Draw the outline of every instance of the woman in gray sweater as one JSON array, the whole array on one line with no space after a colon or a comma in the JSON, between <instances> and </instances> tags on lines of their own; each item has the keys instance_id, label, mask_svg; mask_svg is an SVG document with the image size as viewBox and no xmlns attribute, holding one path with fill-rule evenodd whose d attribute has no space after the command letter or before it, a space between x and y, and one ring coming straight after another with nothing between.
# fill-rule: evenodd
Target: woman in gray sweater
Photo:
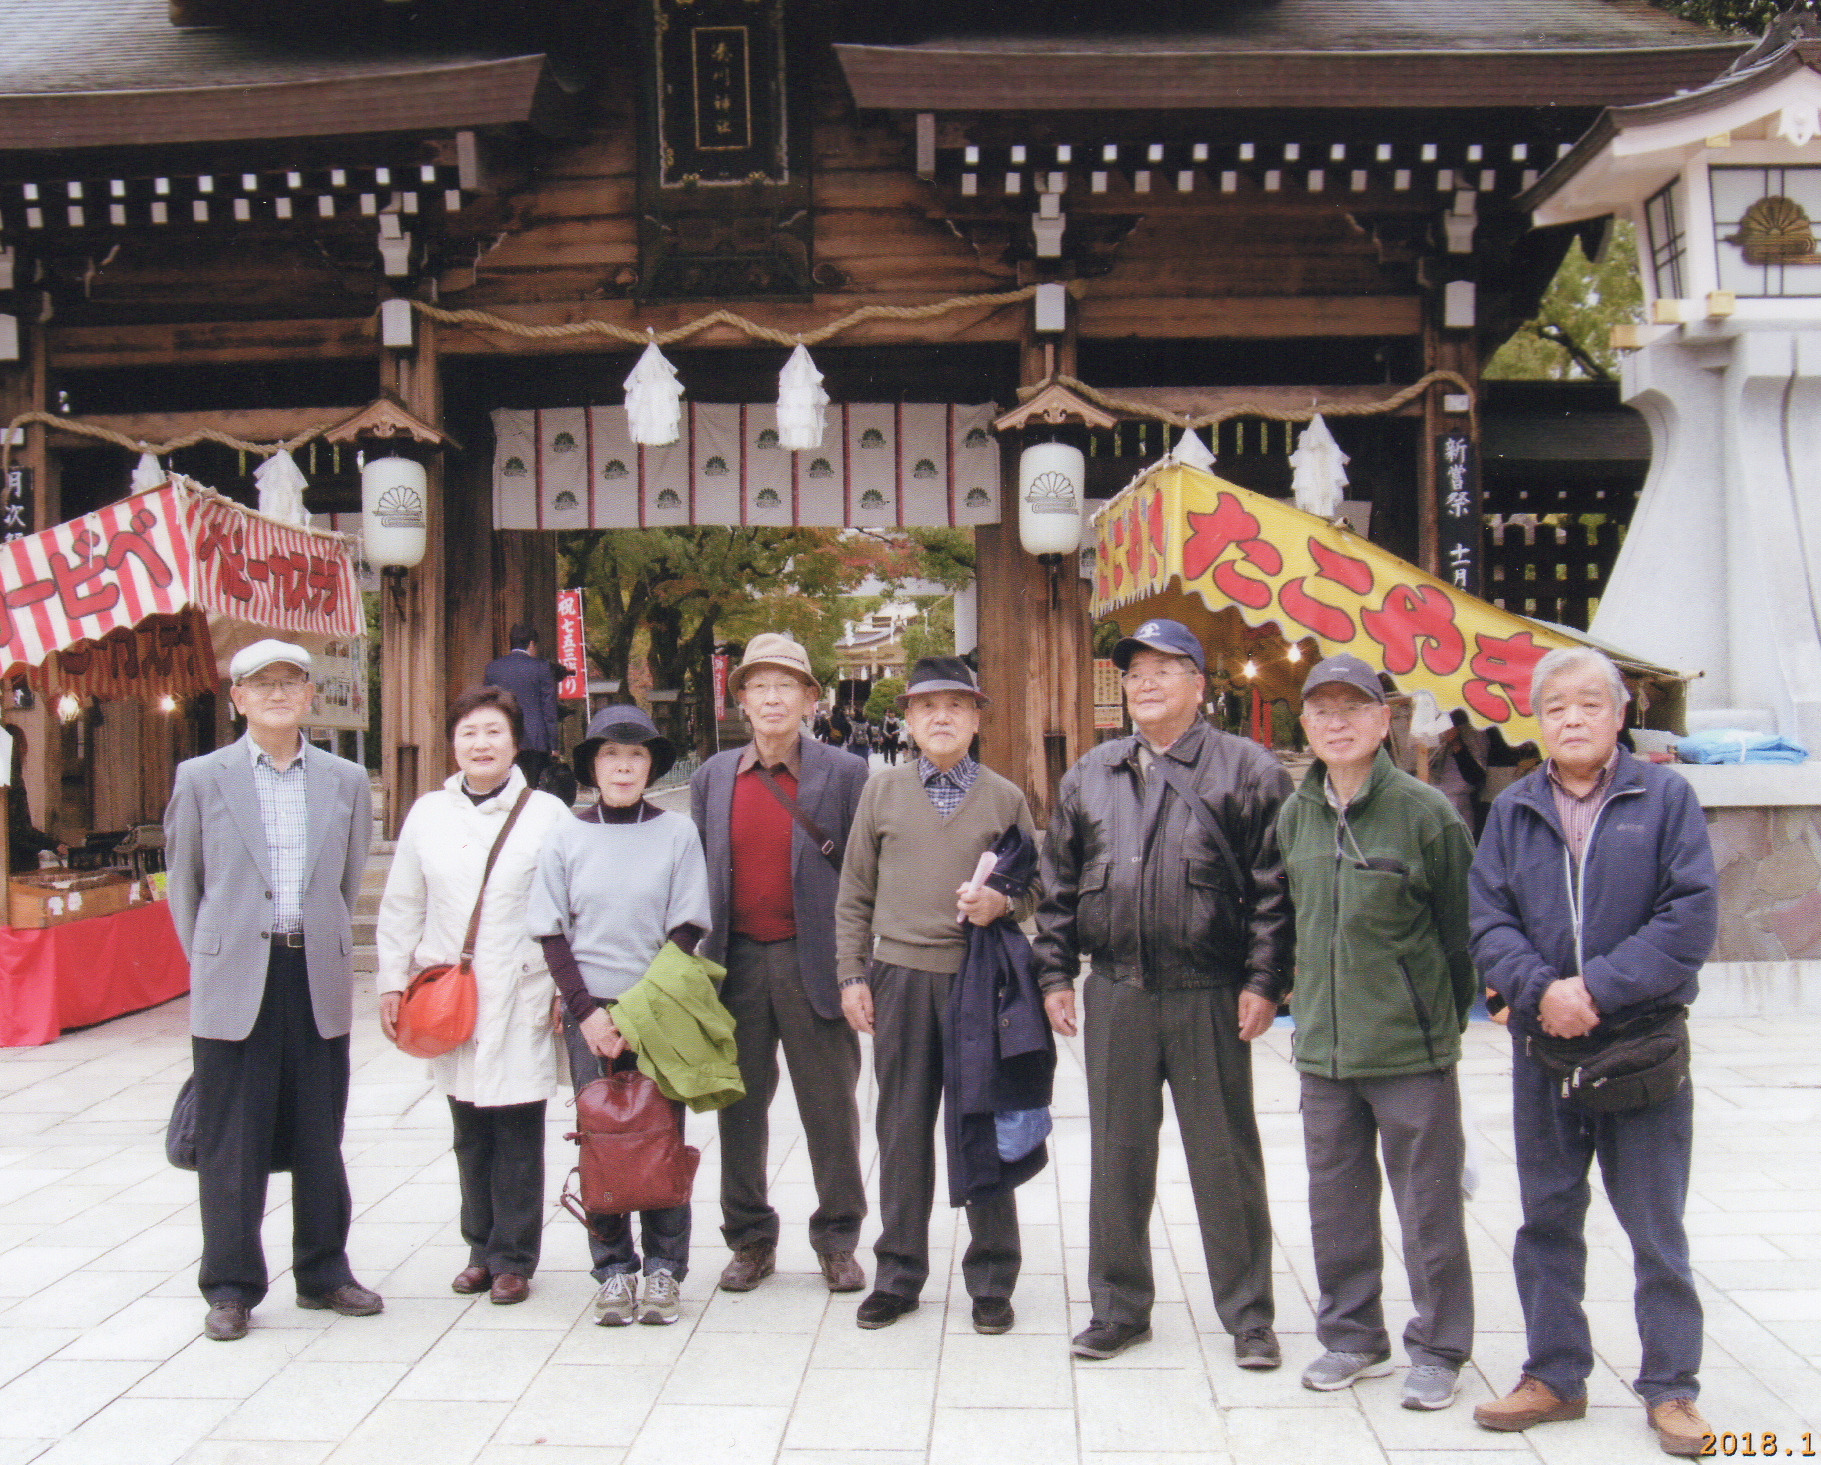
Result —
<instances>
[{"instance_id":1,"label":"woman in gray sweater","mask_svg":"<svg viewBox=\"0 0 1821 1465\"><path fill-rule=\"evenodd\" d=\"M668 939L691 952L710 924L706 865L695 826L687 816L659 809L643 800L648 785L674 766L674 751L641 708L614 705L597 713L572 757L578 782L599 789L600 803L557 825L543 849L527 915L529 934L539 939L563 1000L563 1024L573 1084L577 1092L614 1065L629 1063L633 1055L611 1016L611 1004L638 982ZM642 1301L638 1286L641 1260L629 1216L592 1214L588 1218L593 1278L600 1284L594 1303L597 1325L666 1324L678 1321L679 1289L687 1268L692 1209L685 1205L639 1213L644 1279ZM675 1106L680 1128L684 1108Z\"/></svg>"}]
</instances>

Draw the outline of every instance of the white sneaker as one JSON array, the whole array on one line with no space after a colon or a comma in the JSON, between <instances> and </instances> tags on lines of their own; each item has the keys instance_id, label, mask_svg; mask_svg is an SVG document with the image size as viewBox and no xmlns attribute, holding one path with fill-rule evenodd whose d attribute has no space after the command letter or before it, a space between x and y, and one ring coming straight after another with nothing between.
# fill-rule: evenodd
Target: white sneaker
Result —
<instances>
[{"instance_id":1,"label":"white sneaker","mask_svg":"<svg viewBox=\"0 0 1821 1465\"><path fill-rule=\"evenodd\" d=\"M601 1285L596 1294L593 1305L596 1325L606 1327L626 1326L633 1322L637 1308L637 1294L636 1277L631 1274L613 1274Z\"/></svg>"},{"instance_id":2,"label":"white sneaker","mask_svg":"<svg viewBox=\"0 0 1821 1465\"><path fill-rule=\"evenodd\" d=\"M1401 1401L1402 1407L1414 1410L1440 1410L1449 1407L1455 1400L1459 1386L1459 1371L1440 1365L1414 1365L1407 1371Z\"/></svg>"},{"instance_id":3,"label":"white sneaker","mask_svg":"<svg viewBox=\"0 0 1821 1465\"><path fill-rule=\"evenodd\" d=\"M680 1297L678 1284L673 1276L665 1271L654 1271L645 1277L643 1302L638 1313L638 1322L648 1325L669 1325L678 1321Z\"/></svg>"}]
</instances>

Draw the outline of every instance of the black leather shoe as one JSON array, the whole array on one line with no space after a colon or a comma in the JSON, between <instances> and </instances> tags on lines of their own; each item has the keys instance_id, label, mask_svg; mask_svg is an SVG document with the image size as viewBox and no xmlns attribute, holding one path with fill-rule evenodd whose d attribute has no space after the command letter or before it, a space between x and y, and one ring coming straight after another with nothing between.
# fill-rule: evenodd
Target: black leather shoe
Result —
<instances>
[{"instance_id":1,"label":"black leather shoe","mask_svg":"<svg viewBox=\"0 0 1821 1465\"><path fill-rule=\"evenodd\" d=\"M857 1309L856 1320L858 1326L863 1329L879 1329L889 1326L919 1307L918 1300L879 1290L875 1290L864 1299Z\"/></svg>"},{"instance_id":2,"label":"black leather shoe","mask_svg":"<svg viewBox=\"0 0 1821 1465\"><path fill-rule=\"evenodd\" d=\"M1116 1356L1132 1345L1151 1340L1152 1330L1148 1324L1122 1324L1095 1320L1072 1340L1071 1351L1075 1357L1099 1360L1109 1359Z\"/></svg>"},{"instance_id":3,"label":"black leather shoe","mask_svg":"<svg viewBox=\"0 0 1821 1465\"><path fill-rule=\"evenodd\" d=\"M1015 1313L1008 1299L988 1296L975 1299L972 1306L972 1326L977 1333L992 1335L1005 1333L1012 1328L1015 1318Z\"/></svg>"},{"instance_id":4,"label":"black leather shoe","mask_svg":"<svg viewBox=\"0 0 1821 1465\"><path fill-rule=\"evenodd\" d=\"M233 1341L243 1338L247 1334L249 1323L249 1308L241 1302L224 1302L211 1305L205 1319L204 1336L215 1341Z\"/></svg>"},{"instance_id":5,"label":"black leather shoe","mask_svg":"<svg viewBox=\"0 0 1821 1465\"><path fill-rule=\"evenodd\" d=\"M343 1316L365 1316L378 1314L384 1310L383 1298L378 1294L355 1283L348 1283L323 1295L297 1294L297 1307L309 1310L332 1310Z\"/></svg>"}]
</instances>

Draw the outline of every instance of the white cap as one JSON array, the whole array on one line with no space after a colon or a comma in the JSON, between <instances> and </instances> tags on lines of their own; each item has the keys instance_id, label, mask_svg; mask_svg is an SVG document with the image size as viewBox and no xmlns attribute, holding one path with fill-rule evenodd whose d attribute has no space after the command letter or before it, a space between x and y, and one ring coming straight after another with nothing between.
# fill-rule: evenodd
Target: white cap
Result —
<instances>
[{"instance_id":1,"label":"white cap","mask_svg":"<svg viewBox=\"0 0 1821 1465\"><path fill-rule=\"evenodd\" d=\"M310 653L300 646L271 638L266 638L248 645L235 654L230 663L229 671L230 681L237 683L276 663L288 663L297 666L308 676L314 664Z\"/></svg>"}]
</instances>

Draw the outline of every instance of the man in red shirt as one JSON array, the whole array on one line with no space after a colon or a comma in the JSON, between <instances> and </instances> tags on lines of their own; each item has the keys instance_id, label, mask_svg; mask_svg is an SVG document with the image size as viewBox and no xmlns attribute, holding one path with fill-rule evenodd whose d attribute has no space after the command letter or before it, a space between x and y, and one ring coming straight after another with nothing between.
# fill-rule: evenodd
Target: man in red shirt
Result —
<instances>
[{"instance_id":1,"label":"man in red shirt","mask_svg":"<svg viewBox=\"0 0 1821 1465\"><path fill-rule=\"evenodd\" d=\"M809 1238L830 1291L858 1291L866 1281L854 1254L866 1206L859 1156L859 1118L855 1092L860 1068L859 1040L843 1018L835 970L834 910L843 850L868 772L862 759L804 736L803 726L821 694L805 650L787 636L767 632L754 638L728 682L754 732L751 744L710 758L691 779L692 813L707 852L713 927L701 951L729 968L720 997L734 1017L745 1098L719 1112L723 1235L734 1254L719 1280L724 1291L750 1291L775 1270L780 1219L768 1199L768 1112L778 1081L777 1051L782 1044L806 1140L819 1204L809 1220Z\"/></svg>"}]
</instances>

